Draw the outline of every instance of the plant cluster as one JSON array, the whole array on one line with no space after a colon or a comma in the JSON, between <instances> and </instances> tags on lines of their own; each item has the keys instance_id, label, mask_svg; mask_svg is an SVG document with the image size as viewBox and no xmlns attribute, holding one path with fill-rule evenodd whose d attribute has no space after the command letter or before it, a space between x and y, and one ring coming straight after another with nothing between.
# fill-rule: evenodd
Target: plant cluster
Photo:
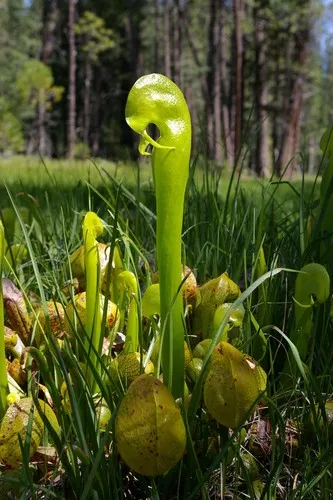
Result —
<instances>
[{"instance_id":1,"label":"plant cluster","mask_svg":"<svg viewBox=\"0 0 333 500\"><path fill-rule=\"evenodd\" d=\"M129 93L125 112L128 125L140 135L139 152L152 155L156 205L156 268L124 222L120 200L120 186L109 208L110 225L91 209L83 217L80 244L70 253L68 239L63 260L55 266L55 255L49 252L49 276L45 279L37 252L44 241L35 215L17 207L11 195L12 207L1 211L0 236L0 270L3 275L0 300L0 434L1 490L4 495L41 497L112 498L218 498L233 494L235 498L292 498L292 489L303 498L316 498L318 484L324 496L332 484L328 458L332 433L333 410L330 395L332 385L328 369L320 386L314 364L320 352L314 344L313 332L320 323L322 350L331 327L330 304L330 284L332 224L329 218L332 148L330 130L320 144L329 162L319 204L308 217L301 239L302 261L301 270L278 267L276 258L268 268L263 234L253 262L251 280L240 286L225 272L200 284L187 264L182 241L182 225L191 146L191 123L186 101L177 86L163 75L153 74L139 78ZM275 322L271 306L276 290L276 279L296 274L288 316L288 335ZM291 472L309 455L310 470L289 480L282 478L288 460ZM149 132L151 123L158 128L159 136L155 141ZM307 475L316 470L318 479L313 485ZM33 268L33 279L27 277L27 264ZM137 200L139 210L150 212Z\"/></svg>"}]
</instances>

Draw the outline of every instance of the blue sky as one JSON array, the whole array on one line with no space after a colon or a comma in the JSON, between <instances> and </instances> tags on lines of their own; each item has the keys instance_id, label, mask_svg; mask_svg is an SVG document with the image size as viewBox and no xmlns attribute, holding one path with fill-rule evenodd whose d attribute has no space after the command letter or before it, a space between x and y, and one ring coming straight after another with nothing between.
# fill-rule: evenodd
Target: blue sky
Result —
<instances>
[{"instance_id":1,"label":"blue sky","mask_svg":"<svg viewBox=\"0 0 333 500\"><path fill-rule=\"evenodd\" d=\"M325 8L321 18L317 24L318 29L317 32L320 38L320 42L321 50L325 53L325 47L329 39L332 43L333 33L333 0L322 0L323 3L326 8Z\"/></svg>"}]
</instances>

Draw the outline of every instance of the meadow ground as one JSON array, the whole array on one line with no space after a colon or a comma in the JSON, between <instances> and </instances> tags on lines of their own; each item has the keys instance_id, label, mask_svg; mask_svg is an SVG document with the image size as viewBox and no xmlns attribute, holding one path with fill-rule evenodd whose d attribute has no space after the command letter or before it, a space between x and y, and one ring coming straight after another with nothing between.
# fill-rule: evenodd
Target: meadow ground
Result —
<instances>
[{"instance_id":1,"label":"meadow ground","mask_svg":"<svg viewBox=\"0 0 333 500\"><path fill-rule=\"evenodd\" d=\"M19 493L34 497L67 498L70 490L78 498L150 498L171 499L224 498L285 499L330 499L333 489L333 460L331 415L324 407L333 394L333 353L331 347L332 326L330 288L316 274L297 291L297 272L307 263L323 264L331 277L333 272L326 201L320 198L320 178L261 181L236 172L232 175L202 168L195 164L191 166L186 196L183 229L183 261L194 270L199 286L226 271L242 292L237 311L242 315L242 323L235 328L229 325L229 341L243 352L259 360L268 375L267 392L253 416L228 436L201 404L201 375L185 372L193 404L182 409L187 431L187 448L183 459L166 475L152 479L141 476L128 469L118 457L113 439L115 419L124 392L111 384L106 357L97 360L104 377L92 370L103 396L103 403L113 412L106 429L96 429L96 416L101 410L85 380L77 351L65 340L60 349L46 327L45 345L39 351L29 348L38 366L37 373L30 361L29 369L35 374L24 388L29 395L36 392L36 379L40 378L51 395L62 431L61 443L50 431L52 445L62 462L49 460L47 467L26 458L19 473L21 478L8 477L8 470L1 470L0 484L13 484ZM14 207L16 221L9 220L6 234L12 243L22 243L26 250L22 259L15 260L12 268L6 268L6 275L22 289L31 307L36 299L41 301L56 300L66 308L70 301L62 285L73 277L69 270L70 255L83 243L82 222L86 210L94 210L104 222L104 235L99 239L119 250L124 268L135 276L139 285L138 302L155 273L155 200L150 164L116 164L100 160L71 162L18 157L0 160L0 208ZM142 320L140 315L139 339L140 353L151 356L158 328L157 322ZM290 341L299 320L299 308L307 311L303 326L307 339L293 338L296 347L307 345L305 366ZM190 308L186 317L189 348L193 347L194 320ZM129 296L119 302L123 321L122 326L126 328ZM304 289L309 303L302 309ZM285 368L288 374L287 380L280 375ZM68 395L62 389L66 380Z\"/></svg>"}]
</instances>

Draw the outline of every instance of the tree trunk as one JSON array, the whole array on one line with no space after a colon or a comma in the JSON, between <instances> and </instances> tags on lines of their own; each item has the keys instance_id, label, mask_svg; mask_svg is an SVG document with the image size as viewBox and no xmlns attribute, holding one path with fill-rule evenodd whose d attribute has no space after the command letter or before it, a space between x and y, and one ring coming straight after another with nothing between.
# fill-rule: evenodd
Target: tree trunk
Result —
<instances>
[{"instance_id":1,"label":"tree trunk","mask_svg":"<svg viewBox=\"0 0 333 500\"><path fill-rule=\"evenodd\" d=\"M127 13L125 26L127 47L128 49L131 72L138 78L141 76L142 58L141 45L140 30L138 24L134 15L134 4L138 2L138 17L141 11L142 3L141 1L126 0L126 13Z\"/></svg>"},{"instance_id":2,"label":"tree trunk","mask_svg":"<svg viewBox=\"0 0 333 500\"><path fill-rule=\"evenodd\" d=\"M225 1L222 0L220 10L221 8L220 19L220 35L221 39L220 50L220 66L221 88L222 125L222 130L225 152L225 156L228 166L232 168L234 161L234 148L231 134L230 119L228 104L228 99L227 82L228 78L227 69L227 64L226 47L227 43L225 29Z\"/></svg>"},{"instance_id":3,"label":"tree trunk","mask_svg":"<svg viewBox=\"0 0 333 500\"><path fill-rule=\"evenodd\" d=\"M272 155L271 155L274 167L276 166L278 158L279 145L278 130L279 130L278 121L279 114L278 109L278 105L280 98L280 67L279 63L278 58L276 59L273 75L273 81L274 83L272 91L272 97L274 105L272 107L271 119L272 121Z\"/></svg>"},{"instance_id":4,"label":"tree trunk","mask_svg":"<svg viewBox=\"0 0 333 500\"><path fill-rule=\"evenodd\" d=\"M255 44L255 90L254 88L257 132L256 138L255 161L255 169L258 176L263 177L268 177L270 172L269 132L269 126L267 108L268 101L267 70L267 61L265 25L265 20L261 14L267 6L267 0L260 0L257 4L254 10Z\"/></svg>"},{"instance_id":5,"label":"tree trunk","mask_svg":"<svg viewBox=\"0 0 333 500\"><path fill-rule=\"evenodd\" d=\"M282 144L282 149L278 164L279 166L278 171L280 175L288 164L288 175L291 176L297 165L297 159L294 157L297 150L301 123L301 108L303 99L304 81L304 76L300 72L296 78L293 86L291 90L290 102L290 106L288 110L288 121L285 135L284 136Z\"/></svg>"},{"instance_id":6,"label":"tree trunk","mask_svg":"<svg viewBox=\"0 0 333 500\"><path fill-rule=\"evenodd\" d=\"M51 58L54 51L55 46L56 42L56 30L59 18L58 1L56 0L44 0L43 5L43 20L42 43L41 54L40 58L43 63L49 64Z\"/></svg>"},{"instance_id":7,"label":"tree trunk","mask_svg":"<svg viewBox=\"0 0 333 500\"><path fill-rule=\"evenodd\" d=\"M75 0L69 0L69 22L68 26L69 40L69 79L68 102L68 106L69 110L68 115L68 157L72 158L74 150L76 135L75 125L76 121L76 58L75 35L74 29L75 21Z\"/></svg>"},{"instance_id":8,"label":"tree trunk","mask_svg":"<svg viewBox=\"0 0 333 500\"><path fill-rule=\"evenodd\" d=\"M187 80L185 80L184 85L184 94L189 110L191 117L192 123L196 123L197 119L196 108L194 102L193 95L193 91L191 83L191 81ZM195 149L195 145L193 144L192 143L192 147L193 151ZM192 137L193 142L195 138L196 137Z\"/></svg>"},{"instance_id":9,"label":"tree trunk","mask_svg":"<svg viewBox=\"0 0 333 500\"><path fill-rule=\"evenodd\" d=\"M125 0L124 4L126 14L125 23L125 37L127 46L126 63L126 68L124 69L123 84L125 89L130 89L133 84L142 74L142 65L143 61L142 57L141 34L139 27L140 20L143 15L142 10L143 4L143 0ZM121 139L122 143L130 146L135 156L137 155L138 139L138 135L132 131L129 127L122 128L122 135ZM123 108L125 108L127 96L124 94Z\"/></svg>"},{"instance_id":10,"label":"tree trunk","mask_svg":"<svg viewBox=\"0 0 333 500\"><path fill-rule=\"evenodd\" d=\"M189 20L186 16L182 16L182 28L184 31L189 48L194 62L198 68L202 68L204 63L201 59L198 49L193 38L189 24ZM199 75L202 98L205 104L206 104L208 97L207 82L207 78L205 78L204 72L200 71L200 77Z\"/></svg>"},{"instance_id":11,"label":"tree trunk","mask_svg":"<svg viewBox=\"0 0 333 500\"><path fill-rule=\"evenodd\" d=\"M59 18L59 12L57 2L57 0L45 0L43 3L43 19L42 42L40 61L47 65L50 64L50 61L55 48L56 38L55 34L57 25ZM39 152L42 156L51 155L52 153L51 143L48 137L46 127L47 115L44 103L39 98L38 111L38 148Z\"/></svg>"},{"instance_id":12,"label":"tree trunk","mask_svg":"<svg viewBox=\"0 0 333 500\"><path fill-rule=\"evenodd\" d=\"M221 67L220 69L221 57L220 58L221 50L221 23L220 2L217 0L216 11L216 19L214 23L213 32L214 46L215 44L216 50L213 61L214 81L214 87L213 94L214 98L213 103L214 125L214 159L217 164L221 164L223 155L222 151L222 124L221 120L222 116L221 109L221 79L220 75Z\"/></svg>"},{"instance_id":13,"label":"tree trunk","mask_svg":"<svg viewBox=\"0 0 333 500\"><path fill-rule=\"evenodd\" d=\"M171 71L171 59L170 36L170 14L169 3L170 2L166 1L164 6L163 13L163 31L164 53L164 70L165 74L168 78L172 78Z\"/></svg>"},{"instance_id":14,"label":"tree trunk","mask_svg":"<svg viewBox=\"0 0 333 500\"><path fill-rule=\"evenodd\" d=\"M209 69L207 73L207 90L206 113L207 149L208 157L218 163L222 163L222 126L221 119L222 115L221 110L221 76L220 72L221 54L221 17L219 0L210 0L210 18L208 36L208 47L207 64Z\"/></svg>"},{"instance_id":15,"label":"tree trunk","mask_svg":"<svg viewBox=\"0 0 333 500\"><path fill-rule=\"evenodd\" d=\"M216 22L217 16L217 0L210 0L210 13L208 33L208 44L207 65L208 67L206 88L207 86L206 105L206 139L207 155L210 160L215 160L215 146L214 107L214 98L216 71L215 64L215 60L217 49L215 35Z\"/></svg>"},{"instance_id":16,"label":"tree trunk","mask_svg":"<svg viewBox=\"0 0 333 500\"><path fill-rule=\"evenodd\" d=\"M90 120L90 101L92 74L92 66L88 56L87 55L85 67L84 91L84 113L83 136L83 142L87 145L89 145Z\"/></svg>"},{"instance_id":17,"label":"tree trunk","mask_svg":"<svg viewBox=\"0 0 333 500\"><path fill-rule=\"evenodd\" d=\"M298 5L304 9L299 22L300 27L294 36L294 48L291 72L292 76L289 88L289 101L286 107L286 122L285 131L282 140L281 152L278 162L278 173L281 174L288 165L288 176L291 177L293 172L297 166L297 161L295 154L297 150L300 132L301 122L301 108L303 100L306 66L308 60L311 23L310 2L302 2Z\"/></svg>"},{"instance_id":18,"label":"tree trunk","mask_svg":"<svg viewBox=\"0 0 333 500\"><path fill-rule=\"evenodd\" d=\"M180 5L180 0L173 0L172 19L172 79L180 88L182 79L181 70L182 46L181 25L182 13L182 9Z\"/></svg>"},{"instance_id":19,"label":"tree trunk","mask_svg":"<svg viewBox=\"0 0 333 500\"><path fill-rule=\"evenodd\" d=\"M235 140L234 144L235 150L234 154L236 158L240 150L241 144L243 121L243 58L244 54L243 37L243 26L242 28L244 12L243 0L233 0L234 9L235 31L235 108Z\"/></svg>"},{"instance_id":20,"label":"tree trunk","mask_svg":"<svg viewBox=\"0 0 333 500\"><path fill-rule=\"evenodd\" d=\"M39 97L38 108L38 151L41 156L45 156L50 154L50 152L47 147L46 128L45 124L46 120L46 112L44 102L42 98L43 97Z\"/></svg>"},{"instance_id":21,"label":"tree trunk","mask_svg":"<svg viewBox=\"0 0 333 500\"><path fill-rule=\"evenodd\" d=\"M316 158L317 140L319 140L315 137L311 136L309 137L308 146L308 168L307 173L312 176L315 172Z\"/></svg>"},{"instance_id":22,"label":"tree trunk","mask_svg":"<svg viewBox=\"0 0 333 500\"><path fill-rule=\"evenodd\" d=\"M101 112L101 85L102 77L101 72L99 67L96 73L95 71L94 82L95 82L94 87L92 111L92 155L97 156L100 152L101 126L102 119Z\"/></svg>"},{"instance_id":23,"label":"tree trunk","mask_svg":"<svg viewBox=\"0 0 333 500\"><path fill-rule=\"evenodd\" d=\"M161 53L160 38L162 30L163 29L161 25L161 15L160 4L159 0L155 0L154 5L154 27L155 31L154 36L155 40L154 53L154 65L155 71L160 72L161 60Z\"/></svg>"}]
</instances>

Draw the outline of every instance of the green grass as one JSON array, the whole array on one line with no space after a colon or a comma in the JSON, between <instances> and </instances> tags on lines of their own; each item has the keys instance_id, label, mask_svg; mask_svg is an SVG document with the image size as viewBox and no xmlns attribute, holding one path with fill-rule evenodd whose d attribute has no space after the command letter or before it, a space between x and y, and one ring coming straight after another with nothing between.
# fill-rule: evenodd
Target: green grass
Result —
<instances>
[{"instance_id":1,"label":"green grass","mask_svg":"<svg viewBox=\"0 0 333 500\"><path fill-rule=\"evenodd\" d=\"M102 184L98 170L107 172L120 182L124 182L126 186L134 188L137 184L138 178L138 165L134 163L115 162L102 159L87 159L76 160L43 158L36 156L15 156L11 157L0 157L0 181L9 185L20 185L50 189L55 184L68 189L76 186L80 183L88 182L94 185ZM224 170L222 174L216 171L210 172L207 180L206 170L210 167L202 164L200 166L194 165L193 174L196 184L202 186L211 187L215 190L218 183L218 195L225 197L229 185L230 173ZM152 186L152 181L150 161L143 159L140 163L139 180L143 187ZM242 174L242 185L256 193L260 192L262 183L250 174ZM306 176L305 189L309 192L315 179L315 176ZM298 190L302 181L297 177L292 183ZM284 187L279 189L284 191ZM290 188L286 187L286 192Z\"/></svg>"},{"instance_id":2,"label":"green grass","mask_svg":"<svg viewBox=\"0 0 333 500\"><path fill-rule=\"evenodd\" d=\"M310 215L314 229L319 218L319 186L312 179L298 180L292 183L262 183L248 177L243 180L236 173L228 194L230 177L193 165L187 191L183 230L183 260L194 270L199 284L226 271L245 293L241 299L245 308L244 322L233 342L244 352L258 357L268 374L267 396L251 418L227 439L224 430L207 412L201 400L200 384L192 384L193 402L188 410L183 410L187 433L187 450L182 461L165 475L152 479L133 473L119 458L114 438L115 418L124 390L110 378L107 358L102 358L97 371L87 354L85 361L95 376L102 397L112 416L107 421L107 429L99 430L96 408L98 401L85 382L85 373L76 354L85 346L82 338L74 337L78 345L73 349L66 335L60 344L46 327L46 344L41 350L31 349L30 354L36 361L38 369L26 388L36 397L39 380L48 388L62 430L61 441L49 429L45 441L53 444L59 455L59 461L47 463L25 460L20 471L21 483L1 467L0 486L13 487L32 498L67 498L71 492L76 498L145 498L164 499L217 498L221 490L221 480L225 480L225 489L237 498L260 498L259 488L263 493L262 498L330 499L333 489L333 455L332 434L324 410L324 402L333 395L331 299L313 308L313 329L307 369L300 363L295 350L288 351L300 366L290 387L286 389L280 386L280 372L284 364L294 317L293 301L296 273L277 269L299 270L306 263L315 261L325 266L332 278L333 272L332 260L319 252L320 240L312 238L308 223ZM103 241L119 248L124 268L136 274L142 292L151 281L155 266L155 203L148 165L138 172L135 165L121 166L97 162L98 169L90 162L64 162L46 161L47 170L39 159L14 158L0 161L0 175L8 187L10 196L2 189L1 206L27 206L30 215L25 222L17 211L15 237L27 246L28 257L7 274L32 302L31 291L39 296L41 301L56 300L65 306L71 300L63 294L63 283L72 278L68 265L69 255L82 244L82 223L85 210L95 210L105 222ZM148 353L158 325L144 321L139 332L141 353ZM123 315L120 328L125 331L128 300L125 295L118 303ZM275 277L263 279L258 287L251 285L266 271L275 271ZM260 274L257 269L262 246L267 266ZM257 474L249 464L249 455L256 462ZM315 433L307 429L311 414ZM66 401L61 390L65 381L67 388ZM264 352L260 343L261 334L265 340ZM187 332L191 334L190 313ZM254 474L261 483L253 483ZM260 433L260 428L271 431Z\"/></svg>"},{"instance_id":3,"label":"green grass","mask_svg":"<svg viewBox=\"0 0 333 500\"><path fill-rule=\"evenodd\" d=\"M92 160L88 159L82 160L54 160L49 158L45 159L33 156L15 156L17 157L0 158L0 179L8 184L15 184L20 183L24 185L38 186L39 188L47 187L55 183L58 186L64 186L70 188L76 185L80 182L88 181L92 183L99 182L99 176ZM119 178L124 174L124 165L114 163L102 160L98 160L99 167L105 169L106 171ZM127 168L126 175L130 174L132 168ZM133 174L132 183L135 178ZM129 184L131 183L131 179L129 179Z\"/></svg>"}]
</instances>

